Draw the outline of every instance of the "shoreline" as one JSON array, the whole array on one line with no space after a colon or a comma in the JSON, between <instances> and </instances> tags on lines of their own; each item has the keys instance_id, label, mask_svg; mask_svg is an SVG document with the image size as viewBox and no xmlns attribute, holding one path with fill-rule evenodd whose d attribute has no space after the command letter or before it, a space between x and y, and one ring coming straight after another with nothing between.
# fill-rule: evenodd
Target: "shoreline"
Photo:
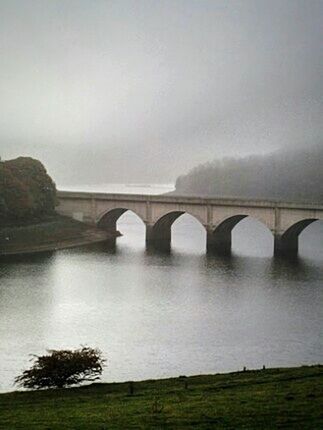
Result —
<instances>
[{"instance_id":1,"label":"shoreline","mask_svg":"<svg viewBox=\"0 0 323 430\"><path fill-rule=\"evenodd\" d=\"M41 246L38 246L34 248L23 249L11 251L4 252L0 251L0 257L13 256L19 256L45 253L48 252L55 252L55 251L67 249L94 244L99 243L114 239L109 235L107 233L107 237L98 238L94 239L74 240L69 240L64 243L58 243L50 245L49 244L45 244Z\"/></svg>"},{"instance_id":2,"label":"shoreline","mask_svg":"<svg viewBox=\"0 0 323 430\"><path fill-rule=\"evenodd\" d=\"M57 215L52 219L23 226L10 226L0 229L0 258L39 254L78 247L115 240L118 236L122 235L118 232L113 232L105 231L69 218Z\"/></svg>"},{"instance_id":3,"label":"shoreline","mask_svg":"<svg viewBox=\"0 0 323 430\"><path fill-rule=\"evenodd\" d=\"M300 365L296 366L255 368L243 368L236 370L213 373L202 373L174 376L167 376L158 378L136 379L127 380L127 379L108 382L101 381L81 384L68 387L60 388L30 389L25 388L6 391L0 391L0 396L7 395L11 395L17 393L23 393L25 394L32 393L56 392L55 391L65 392L77 390L84 390L92 388L101 388L113 386L125 387L130 383L140 386L141 384L172 383L178 381L195 381L200 379L204 380L210 378L220 379L240 376L256 376L272 374L284 374L284 372L290 372L294 371L299 373L306 372L313 370L315 375L320 375L323 383L323 363Z\"/></svg>"},{"instance_id":4,"label":"shoreline","mask_svg":"<svg viewBox=\"0 0 323 430\"><path fill-rule=\"evenodd\" d=\"M139 381L100 383L62 389L17 391L0 394L0 428L13 429L29 428L42 430L46 428L57 430L62 428L71 429L148 429L158 428L187 430L192 428L207 430L212 428L231 429L247 428L251 430L266 429L314 429L322 427L323 419L321 408L323 397L323 365L314 365L288 368L273 368L207 375L181 376L176 378L154 379Z\"/></svg>"}]
</instances>

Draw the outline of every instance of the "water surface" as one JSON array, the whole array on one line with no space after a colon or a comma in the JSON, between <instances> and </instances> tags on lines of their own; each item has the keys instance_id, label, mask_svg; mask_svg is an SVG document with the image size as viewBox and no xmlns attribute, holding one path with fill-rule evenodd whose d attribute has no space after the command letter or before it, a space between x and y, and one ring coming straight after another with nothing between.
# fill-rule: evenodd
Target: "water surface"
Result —
<instances>
[{"instance_id":1,"label":"water surface","mask_svg":"<svg viewBox=\"0 0 323 430\"><path fill-rule=\"evenodd\" d=\"M82 344L100 348L109 361L103 376L103 381L120 381L236 370L243 367L258 368L262 366L289 366L322 362L323 346L320 336L323 320L322 309L323 287L323 225L319 222L314 223L303 232L300 239L300 256L295 262L272 259L272 237L270 232L255 220L245 219L234 229L232 258L221 258L205 256L205 233L202 226L190 216L182 215L173 226L172 254L147 253L145 249L143 223L134 215L126 212L120 220L118 227L125 235L118 239L116 250L110 250L102 245L70 250L0 264L0 391L12 390L14 377L29 365L29 353L42 354L48 348L75 348Z\"/></svg>"}]
</instances>

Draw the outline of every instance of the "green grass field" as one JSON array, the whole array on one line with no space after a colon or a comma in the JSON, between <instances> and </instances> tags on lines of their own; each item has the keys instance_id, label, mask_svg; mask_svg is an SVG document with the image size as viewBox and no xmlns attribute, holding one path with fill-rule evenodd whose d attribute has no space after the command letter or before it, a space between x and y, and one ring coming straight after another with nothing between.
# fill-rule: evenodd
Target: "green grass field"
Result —
<instances>
[{"instance_id":1,"label":"green grass field","mask_svg":"<svg viewBox=\"0 0 323 430\"><path fill-rule=\"evenodd\" d=\"M225 374L198 376L138 382L134 383L134 394L129 394L129 383L97 384L73 389L7 393L0 395L0 429L158 429L305 429L318 430L323 428L323 366L250 371Z\"/></svg>"}]
</instances>

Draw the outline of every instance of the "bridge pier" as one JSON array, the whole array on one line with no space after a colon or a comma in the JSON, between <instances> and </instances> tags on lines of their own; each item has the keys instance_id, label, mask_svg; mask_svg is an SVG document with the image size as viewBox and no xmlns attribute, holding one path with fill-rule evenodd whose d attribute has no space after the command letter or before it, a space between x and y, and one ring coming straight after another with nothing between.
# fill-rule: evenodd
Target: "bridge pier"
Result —
<instances>
[{"instance_id":1,"label":"bridge pier","mask_svg":"<svg viewBox=\"0 0 323 430\"><path fill-rule=\"evenodd\" d=\"M146 245L147 249L152 249L169 252L171 248L171 228L159 229L154 228L154 225L146 224Z\"/></svg>"},{"instance_id":2,"label":"bridge pier","mask_svg":"<svg viewBox=\"0 0 323 430\"><path fill-rule=\"evenodd\" d=\"M207 228L207 242L206 246L207 250L207 253L211 254L222 255L226 256L231 254L232 240L231 231L221 231L217 232Z\"/></svg>"},{"instance_id":3,"label":"bridge pier","mask_svg":"<svg viewBox=\"0 0 323 430\"><path fill-rule=\"evenodd\" d=\"M295 235L291 236L278 234L274 234L274 256L281 257L296 257L298 253L298 236Z\"/></svg>"}]
</instances>

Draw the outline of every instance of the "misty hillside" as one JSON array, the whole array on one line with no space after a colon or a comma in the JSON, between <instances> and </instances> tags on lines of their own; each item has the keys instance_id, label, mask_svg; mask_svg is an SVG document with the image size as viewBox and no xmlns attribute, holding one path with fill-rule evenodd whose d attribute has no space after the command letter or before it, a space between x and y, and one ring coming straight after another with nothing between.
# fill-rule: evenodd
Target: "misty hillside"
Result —
<instances>
[{"instance_id":1,"label":"misty hillside","mask_svg":"<svg viewBox=\"0 0 323 430\"><path fill-rule=\"evenodd\" d=\"M229 158L221 160L216 160L210 163L200 165L193 169L187 174L179 177L176 182L176 189L175 194L187 195L214 196L283 200L290 201L308 201L323 202L323 145L300 150L296 152L281 151L265 156L255 156L238 159Z\"/></svg>"}]
</instances>

